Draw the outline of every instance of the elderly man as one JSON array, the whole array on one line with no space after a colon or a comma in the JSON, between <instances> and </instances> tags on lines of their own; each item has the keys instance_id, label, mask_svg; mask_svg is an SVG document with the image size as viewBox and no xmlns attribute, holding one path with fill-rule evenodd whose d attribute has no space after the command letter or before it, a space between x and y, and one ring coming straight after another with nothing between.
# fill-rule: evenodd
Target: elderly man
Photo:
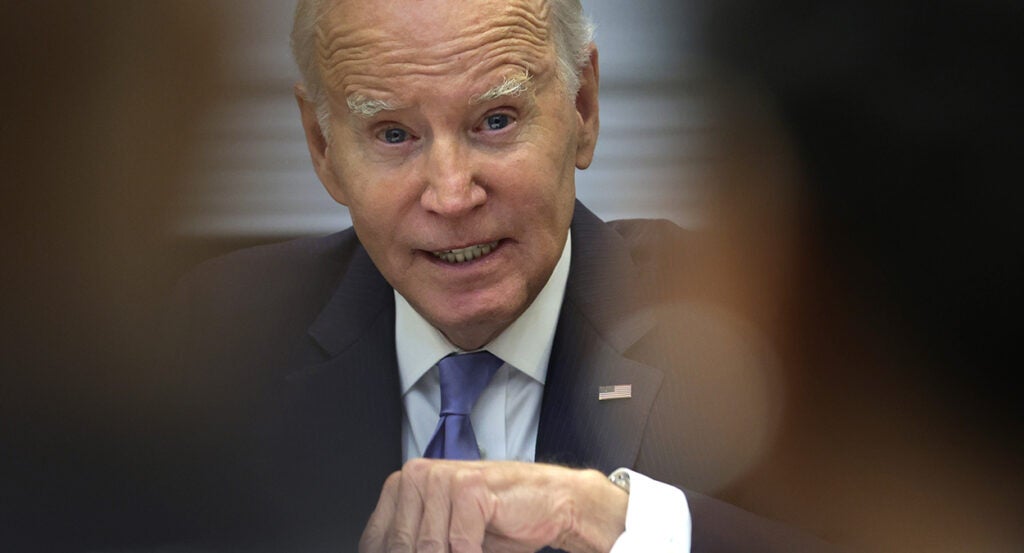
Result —
<instances>
[{"instance_id":1,"label":"elderly man","mask_svg":"<svg viewBox=\"0 0 1024 553\"><path fill-rule=\"evenodd\" d=\"M313 165L328 193L352 212L353 228L331 236L246 250L212 261L188 277L181 286L183 340L192 370L202 373L209 408L199 418L220 422L204 430L213 465L244 467L210 476L246 494L245 514L228 516L236 530L259 545L286 544L290 548L353 547L360 534L361 551L532 551L550 546L571 551L689 551L692 507L697 535L739 514L699 496L690 496L629 469L635 470L682 485L687 475L674 425L688 414L671 392L680 374L655 368L647 291L679 230L664 223L603 223L575 200L574 173L590 165L598 133L598 55L578 0L405 0L401 1L299 0L292 44L305 81L295 90Z\"/></svg>"},{"instance_id":2,"label":"elderly man","mask_svg":"<svg viewBox=\"0 0 1024 553\"><path fill-rule=\"evenodd\" d=\"M309 2L299 7L294 43L306 84L296 90L312 161L321 181L336 201L350 208L358 241L396 292L398 365L405 394L404 457L412 460L426 453L438 412L439 386L430 368L448 353L484 349L504 360L505 373L496 378L489 401L500 402L491 422L480 407L476 414L489 459L533 460L548 356L569 267L569 228L574 209L574 170L590 165L598 133L598 66L588 26L574 2L396 2L360 10L354 2ZM493 540L525 545L527 550L555 544L571 550L609 550L624 528L627 494L598 473L527 464L476 464L413 461L389 480L362 542L364 550L383 551L399 542L410 546L471 550ZM670 537L686 548L685 504L672 506L681 514ZM488 427L514 430L502 440ZM518 408L499 409L514 401Z\"/></svg>"}]
</instances>

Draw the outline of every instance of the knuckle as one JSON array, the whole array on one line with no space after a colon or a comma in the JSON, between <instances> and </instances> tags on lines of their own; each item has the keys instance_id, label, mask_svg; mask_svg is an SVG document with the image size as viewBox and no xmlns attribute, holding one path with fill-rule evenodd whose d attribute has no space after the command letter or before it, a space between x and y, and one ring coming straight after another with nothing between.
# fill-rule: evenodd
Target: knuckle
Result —
<instances>
[{"instance_id":1,"label":"knuckle","mask_svg":"<svg viewBox=\"0 0 1024 553\"><path fill-rule=\"evenodd\" d=\"M584 469L578 473L582 481L593 484L594 483L605 483L609 478L603 473L595 469Z\"/></svg>"},{"instance_id":2,"label":"knuckle","mask_svg":"<svg viewBox=\"0 0 1024 553\"><path fill-rule=\"evenodd\" d=\"M450 471L444 470L440 467L434 468L426 475L426 479L433 489L440 489L447 486L451 480L452 474Z\"/></svg>"},{"instance_id":3,"label":"knuckle","mask_svg":"<svg viewBox=\"0 0 1024 553\"><path fill-rule=\"evenodd\" d=\"M480 470L472 469L465 469L458 471L452 475L452 483L455 488L461 490L473 489L483 486L484 482L483 474Z\"/></svg>"},{"instance_id":4,"label":"knuckle","mask_svg":"<svg viewBox=\"0 0 1024 553\"><path fill-rule=\"evenodd\" d=\"M391 474L385 481L383 488L386 491L392 491L396 489L400 484L402 474L399 470Z\"/></svg>"},{"instance_id":5,"label":"knuckle","mask_svg":"<svg viewBox=\"0 0 1024 553\"><path fill-rule=\"evenodd\" d=\"M466 514L467 510L473 512L486 510L487 499L490 495L485 482L484 476L478 471L472 470L461 472L453 476L450 494L452 504L460 506L462 514Z\"/></svg>"},{"instance_id":6,"label":"knuckle","mask_svg":"<svg viewBox=\"0 0 1024 553\"><path fill-rule=\"evenodd\" d=\"M407 474L413 477L420 477L431 471L432 461L424 458L416 458L410 460L405 463L401 471L403 474Z\"/></svg>"}]
</instances>

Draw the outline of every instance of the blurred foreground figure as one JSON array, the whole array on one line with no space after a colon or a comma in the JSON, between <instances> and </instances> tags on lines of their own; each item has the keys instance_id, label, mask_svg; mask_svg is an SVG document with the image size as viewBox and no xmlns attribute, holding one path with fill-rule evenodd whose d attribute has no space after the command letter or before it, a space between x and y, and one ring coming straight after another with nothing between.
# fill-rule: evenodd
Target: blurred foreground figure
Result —
<instances>
[{"instance_id":1,"label":"blurred foreground figure","mask_svg":"<svg viewBox=\"0 0 1024 553\"><path fill-rule=\"evenodd\" d=\"M165 513L174 499L154 482L173 462L154 451L174 413L159 408L166 384L157 378L152 354L162 343L152 317L182 268L168 244L169 214L194 128L217 81L216 17L200 1L5 2L0 9L0 58L5 71L0 146L4 200L0 208L0 235L4 259L0 279L0 344L3 383L0 387L0 550L21 552L117 549L165 540L176 532Z\"/></svg>"},{"instance_id":2,"label":"blurred foreground figure","mask_svg":"<svg viewBox=\"0 0 1024 553\"><path fill-rule=\"evenodd\" d=\"M704 265L718 288L702 287L706 295L758 324L776 346L784 372L786 400L779 438L768 458L725 493L739 504L810 526L826 537L886 551L1019 551L1024 544L1019 505L1024 504L1021 387L1017 382L1024 273L1024 197L1018 150L1024 142L1024 114L1017 80L1024 43L1024 12L1019 3L1003 2L728 2L711 8L707 55L716 62L718 79L713 91L724 111L721 139L725 154L711 230L718 260Z\"/></svg>"}]
</instances>

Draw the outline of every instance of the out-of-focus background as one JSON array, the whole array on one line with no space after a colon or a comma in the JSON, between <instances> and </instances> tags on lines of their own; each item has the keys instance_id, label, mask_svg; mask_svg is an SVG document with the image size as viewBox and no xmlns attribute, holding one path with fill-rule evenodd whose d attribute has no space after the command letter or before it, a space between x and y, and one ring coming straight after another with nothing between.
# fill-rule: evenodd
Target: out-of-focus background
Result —
<instances>
[{"instance_id":1,"label":"out-of-focus background","mask_svg":"<svg viewBox=\"0 0 1024 553\"><path fill-rule=\"evenodd\" d=\"M719 493L748 508L812 527L823 537L878 551L1017 551L1024 545L1024 527L1018 514L1024 498L1021 385L1017 384L1024 273L1024 198L1017 150L1024 141L1024 104L1020 102L1017 63L1024 51L1024 6L1017 2L867 0L822 2L729 0L710 4L698 43L710 67L708 96L714 99L721 171L712 178L715 198L700 240L718 253L699 259L719 277L697 295L728 307L766 334L782 365L785 414L770 450L750 472Z\"/></svg>"},{"instance_id":2,"label":"out-of-focus background","mask_svg":"<svg viewBox=\"0 0 1024 553\"><path fill-rule=\"evenodd\" d=\"M925 6L908 1L583 1L599 28L602 128L594 166L578 175L578 196L602 217L665 217L692 232L668 311L693 355L712 356L724 370L697 384L713 395L722 415L705 428L721 444L696 458L689 486L865 551L1019 551L1024 541L1018 506L1024 502L1021 388L1015 381L1020 330L1024 203L1017 160L1024 117L1015 84L1024 17L1018 2L945 0ZM43 0L0 5L0 53L9 81L1 96L0 146L5 202L0 206L4 261L0 281L0 549L15 551L102 551L147 549L194 539L218 516L196 507L174 481L189 441L178 433L183 398L170 397L179 383L156 362L165 345L158 313L176 278L196 262L235 248L345 228L348 214L323 191L311 169L291 91L296 75L287 49L292 2L275 0L98 0L91 3Z\"/></svg>"}]
</instances>

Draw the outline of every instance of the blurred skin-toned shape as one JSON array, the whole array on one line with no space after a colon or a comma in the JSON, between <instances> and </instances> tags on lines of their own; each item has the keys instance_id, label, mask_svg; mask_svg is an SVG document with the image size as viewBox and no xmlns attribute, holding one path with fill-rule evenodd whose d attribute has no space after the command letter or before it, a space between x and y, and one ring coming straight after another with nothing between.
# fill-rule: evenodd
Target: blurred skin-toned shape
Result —
<instances>
[{"instance_id":1,"label":"blurred skin-toned shape","mask_svg":"<svg viewBox=\"0 0 1024 553\"><path fill-rule=\"evenodd\" d=\"M150 361L161 340L152 315L183 266L169 240L170 213L194 130L209 100L215 96L218 76L217 16L203 1L132 2L126 1L5 3L0 10L0 50L8 81L0 96L5 111L0 137L5 196L0 223L5 256L0 288L3 306L1 344L5 381L0 397L3 444L0 548L96 548L159 539L161 515L169 499L149 487L163 460L156 456L149 440L164 430L169 412L160 409L165 381Z\"/></svg>"},{"instance_id":2,"label":"blurred skin-toned shape","mask_svg":"<svg viewBox=\"0 0 1024 553\"><path fill-rule=\"evenodd\" d=\"M1021 310L1022 198L1014 151L1021 142L1022 112L1009 78L1021 50L1021 10L1008 3L942 2L926 9L911 3L842 2L817 5L741 2L711 10L708 45L716 76L708 91L719 106L717 143L721 156L712 186L712 208L694 264L699 268L681 282L683 294L708 300L755 324L778 352L783 386L782 421L771 449L749 472L731 481L721 494L738 505L807 527L823 537L870 551L1015 551L1024 541L1018 510L1023 499L1020 387L1012 383L1017 325Z\"/></svg>"}]
</instances>

